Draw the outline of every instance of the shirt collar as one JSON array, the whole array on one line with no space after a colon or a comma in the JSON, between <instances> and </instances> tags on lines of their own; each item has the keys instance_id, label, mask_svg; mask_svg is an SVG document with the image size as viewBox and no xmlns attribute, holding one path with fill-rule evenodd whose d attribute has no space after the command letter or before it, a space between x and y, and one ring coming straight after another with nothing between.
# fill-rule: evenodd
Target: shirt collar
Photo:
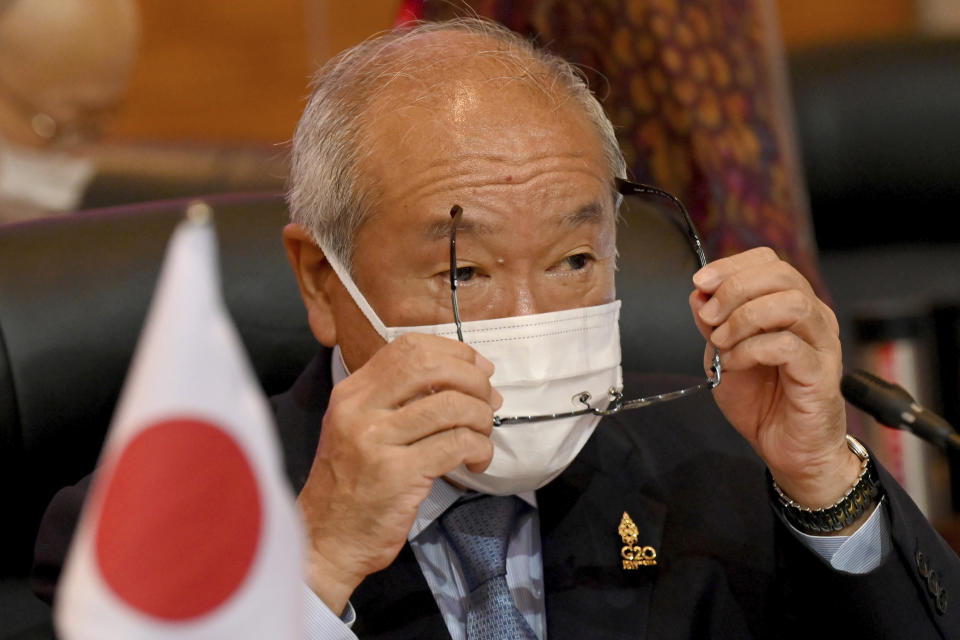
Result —
<instances>
[{"instance_id":1,"label":"shirt collar","mask_svg":"<svg viewBox=\"0 0 960 640\"><path fill-rule=\"evenodd\" d=\"M332 381L334 386L338 384L348 376L349 372L343 359L342 353L339 345L335 345L332 351L331 360L331 369Z\"/></svg>"}]
</instances>

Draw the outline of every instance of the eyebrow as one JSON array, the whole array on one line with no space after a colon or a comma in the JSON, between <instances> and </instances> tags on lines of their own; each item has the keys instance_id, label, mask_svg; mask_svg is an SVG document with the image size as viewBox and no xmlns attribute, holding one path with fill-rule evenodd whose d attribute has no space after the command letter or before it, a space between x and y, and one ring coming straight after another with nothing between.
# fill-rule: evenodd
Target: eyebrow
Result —
<instances>
[{"instance_id":1,"label":"eyebrow","mask_svg":"<svg viewBox=\"0 0 960 640\"><path fill-rule=\"evenodd\" d=\"M461 219L457 232L459 234L488 235L501 231L500 227L494 227L481 221L466 219ZM448 215L446 220L438 220L431 223L424 229L424 235L430 239L449 239L451 230L452 220Z\"/></svg>"},{"instance_id":2,"label":"eyebrow","mask_svg":"<svg viewBox=\"0 0 960 640\"><path fill-rule=\"evenodd\" d=\"M602 204L597 200L581 207L572 213L565 216L560 220L560 224L575 227L585 224L592 223L596 223L602 220L604 214Z\"/></svg>"},{"instance_id":3,"label":"eyebrow","mask_svg":"<svg viewBox=\"0 0 960 640\"><path fill-rule=\"evenodd\" d=\"M584 224L593 224L602 220L604 215L603 207L597 199L588 204L582 206L570 213L554 218L554 223L558 226L578 227ZM469 212L465 210L465 214L457 230L458 235L463 234L482 235L493 234L502 231L502 225L492 226L482 221L472 220L466 215ZM430 240L443 239L449 239L451 229L452 219L432 221L424 230L424 236Z\"/></svg>"}]
</instances>

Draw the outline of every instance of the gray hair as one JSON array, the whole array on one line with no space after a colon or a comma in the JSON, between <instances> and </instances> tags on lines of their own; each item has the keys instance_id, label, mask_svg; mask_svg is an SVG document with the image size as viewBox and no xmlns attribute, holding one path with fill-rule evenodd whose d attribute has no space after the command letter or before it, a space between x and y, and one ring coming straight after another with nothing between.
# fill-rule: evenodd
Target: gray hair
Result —
<instances>
[{"instance_id":1,"label":"gray hair","mask_svg":"<svg viewBox=\"0 0 960 640\"><path fill-rule=\"evenodd\" d=\"M287 197L292 221L308 230L315 241L349 269L352 261L355 235L374 207L376 195L370 181L361 180L359 166L370 145L364 143L364 126L368 120L369 104L397 79L413 77L413 65L440 64L414 43L430 33L451 32L476 36L493 41L495 48L482 51L484 58L511 70L518 80L527 81L555 100L562 96L581 108L600 136L611 179L626 176L626 165L612 125L579 69L556 55L536 47L521 36L494 22L477 18L461 18L449 21L420 23L413 28L394 30L375 37L344 51L324 65L313 78L313 91L295 132Z\"/></svg>"}]
</instances>

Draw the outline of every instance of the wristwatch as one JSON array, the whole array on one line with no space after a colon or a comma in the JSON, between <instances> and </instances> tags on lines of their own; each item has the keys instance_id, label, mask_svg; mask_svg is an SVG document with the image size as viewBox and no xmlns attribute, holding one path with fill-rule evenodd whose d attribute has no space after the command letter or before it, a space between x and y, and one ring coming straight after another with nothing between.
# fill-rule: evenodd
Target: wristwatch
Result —
<instances>
[{"instance_id":1,"label":"wristwatch","mask_svg":"<svg viewBox=\"0 0 960 640\"><path fill-rule=\"evenodd\" d=\"M793 526L802 532L812 535L821 535L839 531L856 522L871 506L879 501L882 494L878 473L868 451L855 437L846 434L847 447L861 460L861 471L855 483L840 500L831 506L815 509L803 506L792 499L780 488L767 469L767 474L770 481L771 497L785 519Z\"/></svg>"}]
</instances>

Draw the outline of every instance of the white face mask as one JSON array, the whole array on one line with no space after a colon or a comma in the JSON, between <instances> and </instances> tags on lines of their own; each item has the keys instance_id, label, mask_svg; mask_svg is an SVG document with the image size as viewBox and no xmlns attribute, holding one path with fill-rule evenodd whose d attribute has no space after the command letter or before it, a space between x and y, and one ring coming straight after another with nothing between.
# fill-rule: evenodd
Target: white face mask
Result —
<instances>
[{"instance_id":1,"label":"white face mask","mask_svg":"<svg viewBox=\"0 0 960 640\"><path fill-rule=\"evenodd\" d=\"M620 300L601 305L541 314L466 322L462 324L463 340L496 366L491 382L504 398L498 415L503 417L548 414L584 408L577 398L584 390L590 394L592 406L605 410L610 401L609 389L622 389L621 357L618 325ZM501 495L510 495L540 488L558 476L573 460L587 441L600 419L596 414L530 423L508 424L494 428L491 437L494 447L493 460L483 473L472 473L462 466L447 474L448 478L478 492ZM425 333L457 339L455 323L414 327L386 327L339 263L325 251L328 261L352 297L379 335L389 342L406 333Z\"/></svg>"},{"instance_id":2,"label":"white face mask","mask_svg":"<svg viewBox=\"0 0 960 640\"><path fill-rule=\"evenodd\" d=\"M95 164L88 158L73 156L63 152L33 149L16 145L0 140L0 198L27 204L42 210L55 211L68 211L76 209L80 204L85 190L95 171Z\"/></svg>"}]
</instances>

